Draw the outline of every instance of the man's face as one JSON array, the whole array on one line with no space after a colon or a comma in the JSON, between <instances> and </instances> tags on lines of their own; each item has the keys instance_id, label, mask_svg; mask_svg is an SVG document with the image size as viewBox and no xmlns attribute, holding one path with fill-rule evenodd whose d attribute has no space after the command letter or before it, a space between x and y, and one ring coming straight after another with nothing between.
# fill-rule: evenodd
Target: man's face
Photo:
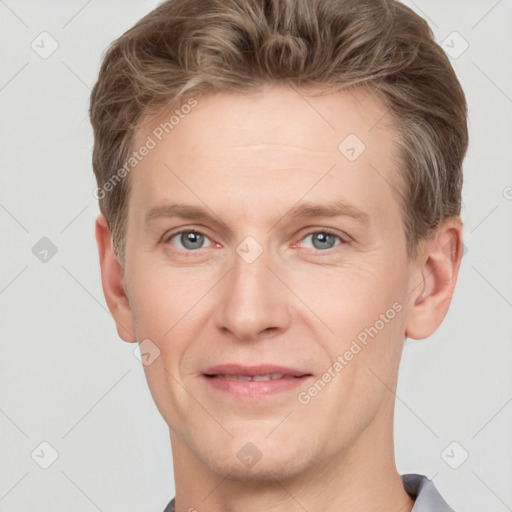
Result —
<instances>
[{"instance_id":1,"label":"man's face","mask_svg":"<svg viewBox=\"0 0 512 512\"><path fill-rule=\"evenodd\" d=\"M158 143L132 172L126 243L125 284L138 341L150 339L161 353L145 370L154 401L170 426L174 453L203 463L215 472L240 478L285 478L354 450L369 450L368 432L380 432L390 444L393 395L404 336L411 277L398 195L399 182L394 134L385 124L385 109L375 98L361 91L348 91L316 97L302 96L291 88L275 86L253 95L211 94L198 99L198 104L160 143L151 132L170 115L149 119L137 133L134 148L142 146L150 135Z\"/></svg>"}]
</instances>

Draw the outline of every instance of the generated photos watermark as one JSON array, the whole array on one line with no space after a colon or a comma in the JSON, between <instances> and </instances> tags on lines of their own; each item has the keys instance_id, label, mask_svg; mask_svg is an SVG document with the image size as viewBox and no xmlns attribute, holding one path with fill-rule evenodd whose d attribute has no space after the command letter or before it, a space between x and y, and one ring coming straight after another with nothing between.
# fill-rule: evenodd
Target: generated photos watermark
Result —
<instances>
[{"instance_id":1,"label":"generated photos watermark","mask_svg":"<svg viewBox=\"0 0 512 512\"><path fill-rule=\"evenodd\" d=\"M103 199L150 153L165 137L169 133L198 105L197 99L191 98L178 109L175 110L168 120L161 123L147 136L145 141L138 149L133 151L124 164L100 187L94 189L93 194L96 199Z\"/></svg>"},{"instance_id":2,"label":"generated photos watermark","mask_svg":"<svg viewBox=\"0 0 512 512\"><path fill-rule=\"evenodd\" d=\"M330 367L306 390L300 392L297 397L300 404L306 405L326 387L367 345L369 340L378 335L396 316L399 313L403 310L402 303L396 302L384 313L380 314L379 318L369 327L364 328L351 343L350 348L346 350L343 354L338 355L336 359Z\"/></svg>"}]
</instances>

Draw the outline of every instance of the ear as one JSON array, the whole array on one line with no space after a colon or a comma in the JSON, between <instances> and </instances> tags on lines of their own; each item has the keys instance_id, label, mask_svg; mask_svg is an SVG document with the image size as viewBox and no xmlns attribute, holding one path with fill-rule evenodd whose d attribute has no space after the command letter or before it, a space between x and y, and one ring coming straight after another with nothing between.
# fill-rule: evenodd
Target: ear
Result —
<instances>
[{"instance_id":1,"label":"ear","mask_svg":"<svg viewBox=\"0 0 512 512\"><path fill-rule=\"evenodd\" d=\"M433 334L441 324L449 308L455 287L463 253L463 225L460 217L448 217L436 231L433 237L425 240L421 244L416 259L412 262L413 270L411 274L410 289L414 290L409 295L408 311L406 325L406 336L415 339L423 339Z\"/></svg>"},{"instance_id":2,"label":"ear","mask_svg":"<svg viewBox=\"0 0 512 512\"><path fill-rule=\"evenodd\" d=\"M109 309L116 323L117 331L120 337L127 342L133 342L137 341L135 333L133 318L128 298L125 290L124 279L124 270L118 260L114 250L111 234L106 219L101 213L96 219L95 228L96 239L99 253L103 291Z\"/></svg>"}]
</instances>

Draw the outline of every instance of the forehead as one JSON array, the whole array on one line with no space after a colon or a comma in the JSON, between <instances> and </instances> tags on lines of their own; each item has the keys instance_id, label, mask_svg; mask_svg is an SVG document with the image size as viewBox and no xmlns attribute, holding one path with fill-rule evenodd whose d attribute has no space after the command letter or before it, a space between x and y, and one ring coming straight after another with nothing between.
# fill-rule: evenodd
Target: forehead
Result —
<instances>
[{"instance_id":1,"label":"forehead","mask_svg":"<svg viewBox=\"0 0 512 512\"><path fill-rule=\"evenodd\" d=\"M242 93L218 92L208 93L162 110L160 114L146 117L136 131L133 143L134 149L142 144L149 134L158 142L164 142L172 134L175 141L192 143L187 125L192 121L194 130L201 129L201 143L213 143L216 147L227 136L231 146L251 143L276 143L311 149L331 149L343 133L352 133L371 145L377 138L382 145L384 135L394 135L388 125L388 110L379 98L364 88L352 88L328 94L320 94L312 87L299 90L289 86L268 84L256 93ZM324 144L318 144L320 137L324 139ZM311 133L319 136L312 140Z\"/></svg>"},{"instance_id":2,"label":"forehead","mask_svg":"<svg viewBox=\"0 0 512 512\"><path fill-rule=\"evenodd\" d=\"M136 150L151 139L153 147L130 175L138 206L145 209L173 199L176 194L186 195L189 203L211 202L216 209L226 205L225 199L230 197L254 209L268 201L269 206L288 201L293 203L307 193L309 199L332 193L336 187L346 196L353 195L373 211L385 199L395 201L399 183L397 174L395 133L388 125L387 110L380 100L364 89L352 89L329 94L313 95L314 90L302 91L283 86L267 86L257 93L244 94L221 92L209 93L145 119L135 134L132 149ZM380 198L374 197L381 190Z\"/></svg>"}]
</instances>

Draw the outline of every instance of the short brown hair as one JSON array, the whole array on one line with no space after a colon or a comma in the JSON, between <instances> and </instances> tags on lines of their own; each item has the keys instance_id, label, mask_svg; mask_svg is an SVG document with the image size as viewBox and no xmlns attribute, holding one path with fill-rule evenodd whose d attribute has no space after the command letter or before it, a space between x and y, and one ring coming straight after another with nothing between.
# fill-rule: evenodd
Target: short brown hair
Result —
<instances>
[{"instance_id":1,"label":"short brown hair","mask_svg":"<svg viewBox=\"0 0 512 512\"><path fill-rule=\"evenodd\" d=\"M327 93L353 86L365 86L375 93L388 109L396 129L403 185L401 194L408 255L414 256L419 240L425 237L447 217L461 215L462 164L468 144L467 108L464 94L448 58L436 42L426 21L402 4L392 0L168 0L147 15L108 47L91 97L90 117L94 132L93 167L100 191L129 158L135 131L145 117L193 96L210 91L241 92L256 91L268 83L288 83L298 88L314 86ZM99 196L100 208L107 220L119 258L123 263L126 215L130 180L124 179Z\"/></svg>"}]
</instances>

